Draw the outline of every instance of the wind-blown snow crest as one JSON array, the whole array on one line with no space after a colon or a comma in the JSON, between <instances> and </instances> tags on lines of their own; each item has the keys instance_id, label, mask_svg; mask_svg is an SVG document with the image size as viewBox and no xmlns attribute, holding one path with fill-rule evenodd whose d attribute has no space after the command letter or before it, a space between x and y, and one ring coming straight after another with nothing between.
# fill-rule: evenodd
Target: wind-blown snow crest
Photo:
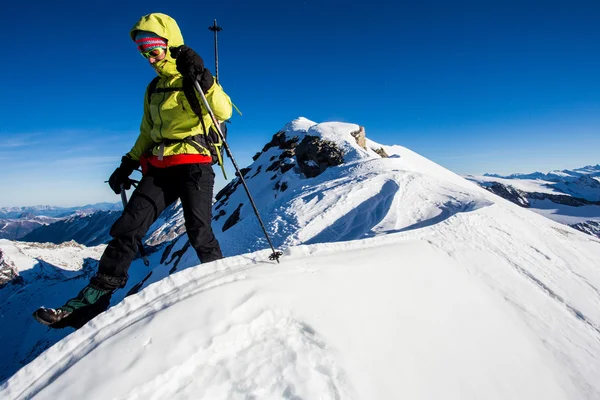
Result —
<instances>
[{"instance_id":1,"label":"wind-blown snow crest","mask_svg":"<svg viewBox=\"0 0 600 400\"><path fill-rule=\"evenodd\" d=\"M382 146L368 139L363 149L352 137L359 125L334 123L318 124L300 118L285 126L281 135L257 157L244 173L275 246L285 251L280 265L267 260L271 253L240 186L233 182L215 205L215 231L228 258L201 266L183 236L149 258L155 267L141 292L122 299L133 283L115 294L112 308L44 352L0 386L0 398L103 398L320 399L505 399L509 398L600 399L600 241L512 204L401 146ZM334 142L345 151L344 162L310 179L303 175L289 146L309 134ZM132 280L143 278L145 269L138 260L131 268ZM28 333L33 336L45 327L35 326ZM379 148L390 156L381 159Z\"/></svg>"}]
</instances>

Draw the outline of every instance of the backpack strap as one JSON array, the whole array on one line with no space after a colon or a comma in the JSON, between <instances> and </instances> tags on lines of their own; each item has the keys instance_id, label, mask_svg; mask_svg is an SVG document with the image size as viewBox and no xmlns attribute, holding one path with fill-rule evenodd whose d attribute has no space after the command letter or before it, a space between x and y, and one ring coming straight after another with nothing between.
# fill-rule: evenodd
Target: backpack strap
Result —
<instances>
[{"instance_id":1,"label":"backpack strap","mask_svg":"<svg viewBox=\"0 0 600 400\"><path fill-rule=\"evenodd\" d=\"M156 92L157 87L160 77L158 76L151 81L147 88L147 103L150 104L152 94Z\"/></svg>"},{"instance_id":2,"label":"backpack strap","mask_svg":"<svg viewBox=\"0 0 600 400\"><path fill-rule=\"evenodd\" d=\"M213 155L213 152L210 147L214 147L214 152L217 158L217 162L221 167L225 179L227 180L227 176L225 171L221 151L222 141L226 137L220 138L216 130L216 127L212 127L207 131L202 114L202 106L198 99L195 87L193 83L193 78L189 76L185 76L183 79L183 92L190 106L201 122L204 134L203 143ZM212 140L206 140L211 136L212 136ZM221 124L222 127L225 124Z\"/></svg>"},{"instance_id":3,"label":"backpack strap","mask_svg":"<svg viewBox=\"0 0 600 400\"><path fill-rule=\"evenodd\" d=\"M202 114L202 107L197 97L194 85L191 77L187 76L183 77L183 88L157 88L160 77L156 76L150 83L147 88L147 102L150 104L152 94L179 91L183 91L191 109L198 118L202 126L203 134L193 136L178 140L166 140L162 142L167 145L179 142L185 142L191 145L200 152L203 151L199 144L212 153L211 146L215 147L215 152L217 156L217 162L221 167L225 179L227 179L224 167L221 153L222 143L217 142L209 143L207 139L209 133L206 128ZM219 136L212 126L211 131L215 137ZM226 136L226 125L223 132ZM221 124L222 129L225 124Z\"/></svg>"}]
</instances>

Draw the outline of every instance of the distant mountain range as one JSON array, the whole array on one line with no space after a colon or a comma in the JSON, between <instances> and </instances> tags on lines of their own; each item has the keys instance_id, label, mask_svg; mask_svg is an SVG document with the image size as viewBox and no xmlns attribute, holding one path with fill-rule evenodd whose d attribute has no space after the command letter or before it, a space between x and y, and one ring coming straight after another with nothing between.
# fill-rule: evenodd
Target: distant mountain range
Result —
<instances>
[{"instance_id":1,"label":"distant mountain range","mask_svg":"<svg viewBox=\"0 0 600 400\"><path fill-rule=\"evenodd\" d=\"M16 207L0 208L0 239L21 240L28 240L23 238L35 230L56 223L61 223L66 220L62 226L71 225L79 218L85 219L88 216L98 212L108 212L122 210L122 203L99 203L77 207L62 207L48 206ZM67 238L65 241L76 239L73 235L63 234L58 234L54 240L44 240L53 243L61 243L63 238ZM103 219L104 217L99 215L92 219ZM56 226L50 230L57 234ZM88 219L87 223L92 222ZM41 236L33 236L38 238Z\"/></svg>"},{"instance_id":2,"label":"distant mountain range","mask_svg":"<svg viewBox=\"0 0 600 400\"><path fill-rule=\"evenodd\" d=\"M557 170L546 173L536 172L528 174L514 174L506 176L494 174L485 174L481 176L468 175L464 177L475 182L489 191L523 207L528 208L551 219L571 226L583 232L600 237L600 165L591 165L572 170Z\"/></svg>"},{"instance_id":3,"label":"distant mountain range","mask_svg":"<svg viewBox=\"0 0 600 400\"><path fill-rule=\"evenodd\" d=\"M111 238L109 233L111 227L120 216L122 211L122 206L118 203L113 205L107 205L103 208L114 208L118 210L108 211L94 209L90 206L85 206L81 208L74 207L69 217L57 218L42 216L33 216L29 213L20 215L20 218L0 220L0 239L7 239L28 242L53 243L58 244L71 241L88 246L94 246L107 243ZM150 229L144 241L148 246L156 246L173 239L185 232L183 214L179 201L165 210L165 211ZM44 206L36 208L36 212L44 213Z\"/></svg>"},{"instance_id":4,"label":"distant mountain range","mask_svg":"<svg viewBox=\"0 0 600 400\"><path fill-rule=\"evenodd\" d=\"M555 182L574 181L581 177L586 176L593 177L600 176L600 164L594 166L590 165L580 168L572 170L554 170L547 173L537 172L527 174L519 173L513 174L506 176L495 174L484 174L484 176L491 177L509 179L537 179Z\"/></svg>"},{"instance_id":5,"label":"distant mountain range","mask_svg":"<svg viewBox=\"0 0 600 400\"><path fill-rule=\"evenodd\" d=\"M36 216L41 216L57 218L66 218L71 216L74 214L87 214L99 211L114 211L122 209L122 206L120 202L114 203L103 202L101 203L91 204L82 206L70 207L61 207L44 205L23 207L6 207L0 208L0 219L18 219L27 216L31 217Z\"/></svg>"},{"instance_id":6,"label":"distant mountain range","mask_svg":"<svg viewBox=\"0 0 600 400\"><path fill-rule=\"evenodd\" d=\"M98 211L87 215L75 215L65 219L62 219L51 224L41 226L19 239L20 241L31 242L42 242L58 244L73 240L80 244L88 246L94 246L106 243L111 239L109 233L111 225L121 216L121 211Z\"/></svg>"}]
</instances>

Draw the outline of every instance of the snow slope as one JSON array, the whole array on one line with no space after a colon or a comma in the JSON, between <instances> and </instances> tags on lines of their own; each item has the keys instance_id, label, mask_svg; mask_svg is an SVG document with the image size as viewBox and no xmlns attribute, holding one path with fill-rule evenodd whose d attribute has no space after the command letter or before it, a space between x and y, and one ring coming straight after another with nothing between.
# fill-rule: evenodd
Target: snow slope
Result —
<instances>
[{"instance_id":1,"label":"snow slope","mask_svg":"<svg viewBox=\"0 0 600 400\"><path fill-rule=\"evenodd\" d=\"M267 261L270 254L239 187L214 206L226 213L213 224L226 254L234 256L201 267L181 236L167 250L150 255L154 270L141 292L121 300L130 286L145 274L136 260L128 288L116 293L111 309L44 352L0 386L0 398L113 398L300 399L395 399L399 398L498 399L517 398L600 399L600 240L559 224L506 201L401 146L382 146L367 140L367 150L358 146L350 134L357 125L336 123L316 124L301 118L284 127L287 136L317 135L335 142L345 151L344 163L313 178L304 178L296 168L265 171L284 150L270 147L256 159L245 176L276 246L286 250L280 265ZM65 334L31 323L21 331L22 337L45 337ZM223 232L223 225L239 209L239 221ZM382 159L370 149L382 147L391 158Z\"/></svg>"},{"instance_id":2,"label":"snow slope","mask_svg":"<svg viewBox=\"0 0 600 400\"><path fill-rule=\"evenodd\" d=\"M596 205L587 205L576 207L565 205L555 203L547 199L542 200L531 200L531 207L532 211L558 222L569 225L591 221L596 221L600 222L600 206Z\"/></svg>"}]
</instances>

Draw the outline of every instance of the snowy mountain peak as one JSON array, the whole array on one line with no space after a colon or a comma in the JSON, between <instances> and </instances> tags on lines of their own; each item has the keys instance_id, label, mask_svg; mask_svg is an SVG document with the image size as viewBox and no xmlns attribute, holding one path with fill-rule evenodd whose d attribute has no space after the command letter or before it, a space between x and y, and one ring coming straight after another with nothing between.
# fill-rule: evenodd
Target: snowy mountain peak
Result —
<instances>
[{"instance_id":1,"label":"snowy mountain peak","mask_svg":"<svg viewBox=\"0 0 600 400\"><path fill-rule=\"evenodd\" d=\"M252 194L258 197L261 204L271 203L268 198L278 199L283 204L296 194L283 196L283 192L293 193L297 190L334 178L332 174L327 175L318 181L313 181L328 169L343 165L347 166L360 161L379 159L388 156L381 146L374 145L368 146L364 128L355 124L335 122L317 123L301 117L287 124L273 136L271 140L253 158L254 162L241 171L250 188ZM253 214L240 179L236 178L220 191L216 196L214 219L217 230L224 232L245 218Z\"/></svg>"}]
</instances>

